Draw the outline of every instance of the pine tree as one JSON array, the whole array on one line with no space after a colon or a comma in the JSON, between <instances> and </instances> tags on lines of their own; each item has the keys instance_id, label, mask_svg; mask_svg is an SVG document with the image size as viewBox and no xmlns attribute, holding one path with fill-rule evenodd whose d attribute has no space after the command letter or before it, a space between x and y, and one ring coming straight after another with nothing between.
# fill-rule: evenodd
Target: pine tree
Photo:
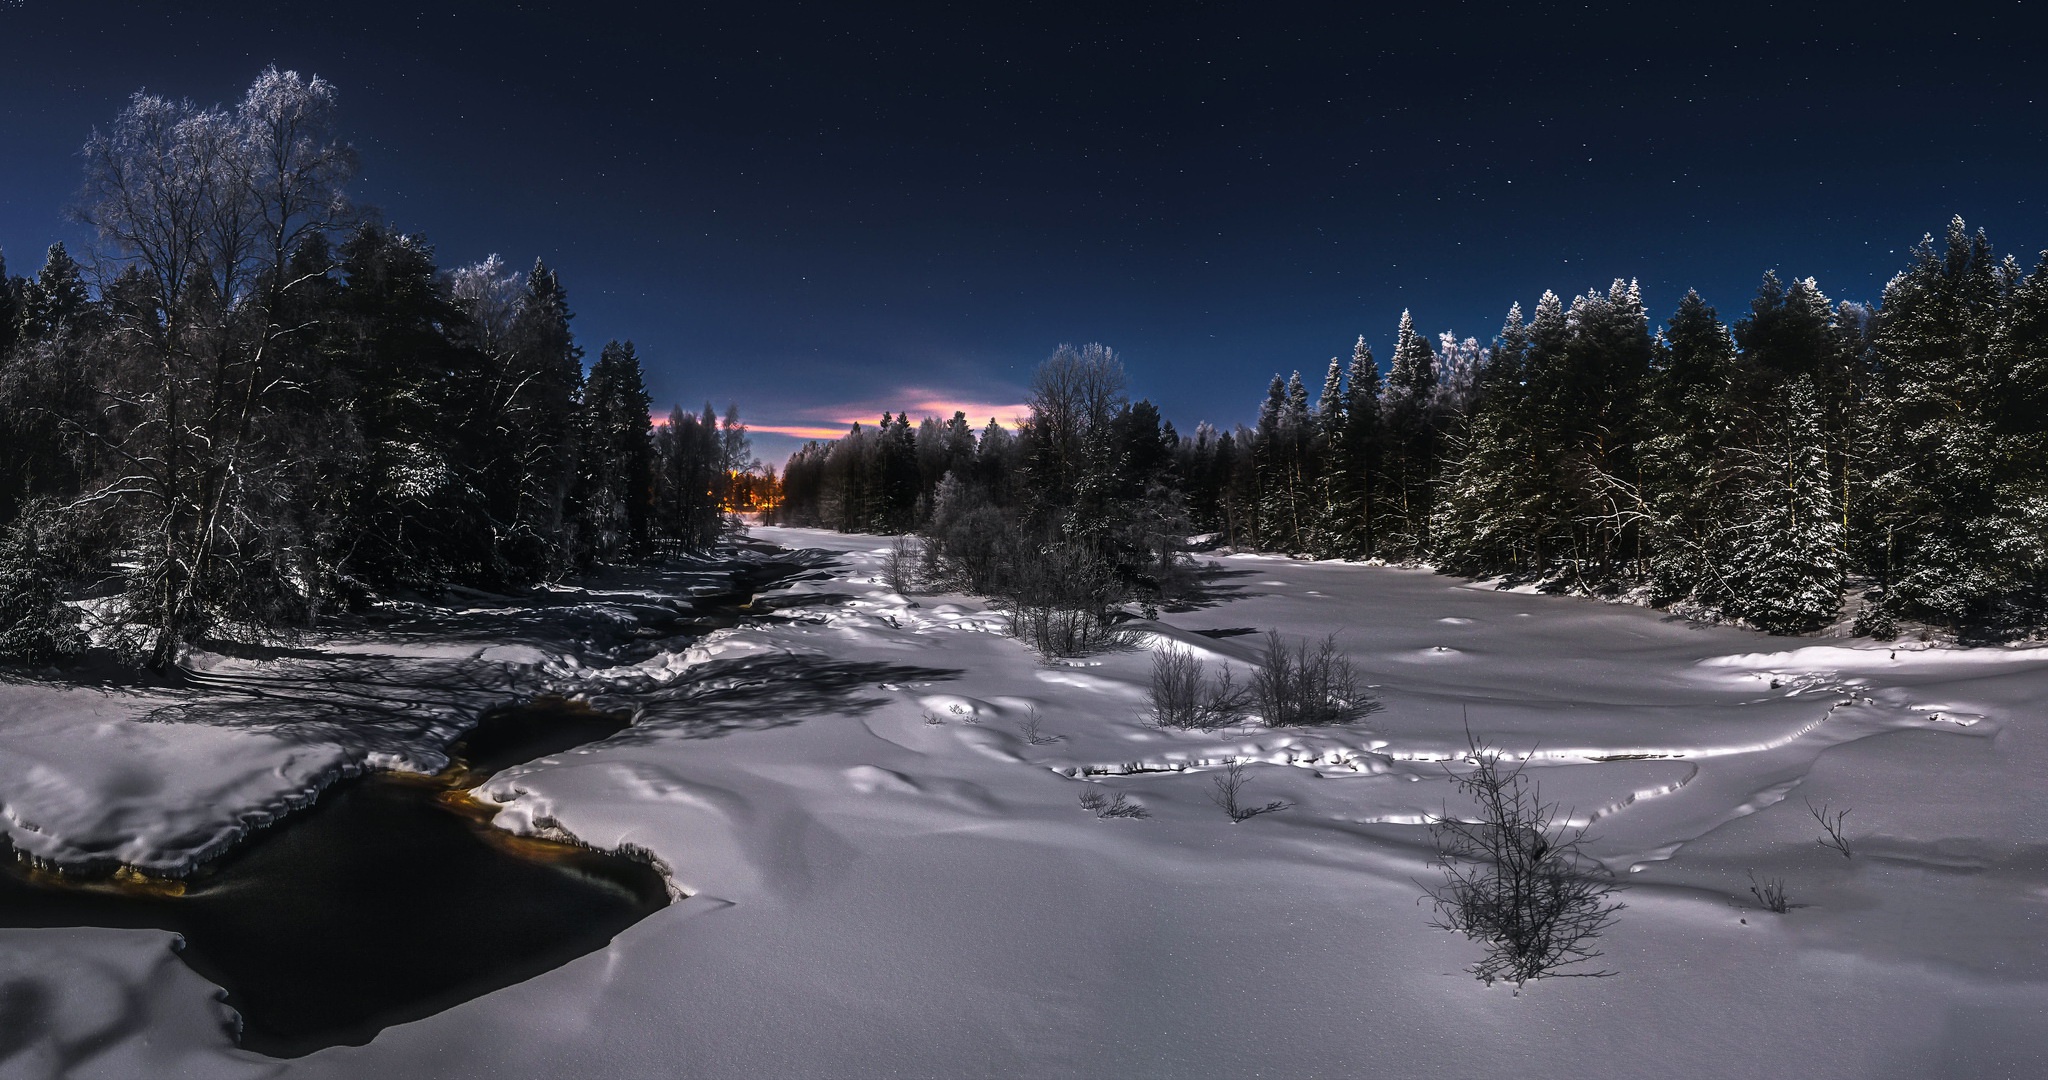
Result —
<instances>
[{"instance_id":1,"label":"pine tree","mask_svg":"<svg viewBox=\"0 0 2048 1080\"><path fill-rule=\"evenodd\" d=\"M1379 403L1381 386L1377 363L1362 334L1357 338L1346 376L1345 428L1337 440L1335 455L1343 480L1339 495L1343 528L1342 554L1368 559L1377 555L1376 501L1380 488L1382 429Z\"/></svg>"},{"instance_id":2,"label":"pine tree","mask_svg":"<svg viewBox=\"0 0 2048 1080\"><path fill-rule=\"evenodd\" d=\"M20 335L20 321L22 294L25 284L24 280L8 275L4 251L0 251L0 361L4 361L13 350ZM0 519L0 525L4 525L4 519Z\"/></svg>"},{"instance_id":3,"label":"pine tree","mask_svg":"<svg viewBox=\"0 0 2048 1080\"><path fill-rule=\"evenodd\" d=\"M1645 387L1644 438L1638 451L1643 477L1643 497L1648 513L1648 559L1653 603L1664 604L1689 597L1716 604L1727 597L1718 569L1728 556L1719 547L1724 534L1727 495L1723 473L1724 449L1738 438L1733 395L1738 361L1729 331L1696 291L1689 291L1668 323L1657 353L1657 361Z\"/></svg>"},{"instance_id":4,"label":"pine tree","mask_svg":"<svg viewBox=\"0 0 2048 1080\"><path fill-rule=\"evenodd\" d=\"M2006 288L1983 233L1971 234L1959 217L1951 221L1945 250L1937 250L1930 235L1914 251L1914 265L1887 284L1871 347L1885 381L1877 437L1898 452L1872 483L1867 549L1890 611L1962 628L1989 617L2007 589L1989 543L2005 530L1987 526L1995 518L2001 450L1995 421L2001 389L1991 354Z\"/></svg>"},{"instance_id":5,"label":"pine tree","mask_svg":"<svg viewBox=\"0 0 2048 1080\"><path fill-rule=\"evenodd\" d=\"M1467 426L1454 441L1443 469L1445 480L1432 527L1432 556L1442 569L1477 576L1529 577L1541 572L1541 540L1549 526L1544 484L1549 475L1534 448L1534 412L1525 379L1532 345L1519 303L1512 305L1493 349L1477 374L1473 411ZM1561 316L1555 296L1546 293L1546 299Z\"/></svg>"},{"instance_id":6,"label":"pine tree","mask_svg":"<svg viewBox=\"0 0 2048 1080\"><path fill-rule=\"evenodd\" d=\"M582 558L606 561L643 556L647 551L653 495L653 461L651 401L645 389L643 373L632 342L611 341L604 346L585 383L582 406L578 505L584 517Z\"/></svg>"},{"instance_id":7,"label":"pine tree","mask_svg":"<svg viewBox=\"0 0 2048 1080\"><path fill-rule=\"evenodd\" d=\"M1433 393L1438 380L1435 356L1426 338L1416 333L1410 311L1403 310L1396 345L1380 405L1386 434L1384 459L1389 483L1388 499L1384 503L1388 525L1379 539L1396 558L1419 558L1427 552L1431 494L1437 448Z\"/></svg>"},{"instance_id":8,"label":"pine tree","mask_svg":"<svg viewBox=\"0 0 2048 1080\"><path fill-rule=\"evenodd\" d=\"M581 351L574 342L567 296L555 273L537 258L508 323L501 363L492 394L497 414L495 449L486 486L493 519L499 530L498 552L509 577L530 580L554 576L566 569L572 549L565 532L577 460L576 400L582 383Z\"/></svg>"},{"instance_id":9,"label":"pine tree","mask_svg":"<svg viewBox=\"0 0 2048 1080\"><path fill-rule=\"evenodd\" d=\"M1819 401L1811 374L1796 375L1772 412L1767 442L1744 455L1734 520L1728 524L1727 611L1773 634L1806 633L1823 627L1840 612L1844 572L1843 533L1829 483Z\"/></svg>"}]
</instances>

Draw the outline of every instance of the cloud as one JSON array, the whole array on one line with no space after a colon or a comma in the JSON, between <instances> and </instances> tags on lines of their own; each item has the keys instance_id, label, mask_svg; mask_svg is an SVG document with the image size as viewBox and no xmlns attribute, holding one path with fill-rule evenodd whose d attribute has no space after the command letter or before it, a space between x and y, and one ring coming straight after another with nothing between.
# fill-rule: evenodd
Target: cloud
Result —
<instances>
[{"instance_id":1,"label":"cloud","mask_svg":"<svg viewBox=\"0 0 2048 1080\"><path fill-rule=\"evenodd\" d=\"M745 421L749 432L805 439L833 439L845 434L854 422L873 427L883 412L907 412L914 422L930 416L945 420L960 411L978 428L992 419L1012 427L1030 414L1029 404L1021 401L1007 402L926 387L903 387L886 396L847 401L793 410L797 415L768 417L775 422L761 422L750 418Z\"/></svg>"}]
</instances>

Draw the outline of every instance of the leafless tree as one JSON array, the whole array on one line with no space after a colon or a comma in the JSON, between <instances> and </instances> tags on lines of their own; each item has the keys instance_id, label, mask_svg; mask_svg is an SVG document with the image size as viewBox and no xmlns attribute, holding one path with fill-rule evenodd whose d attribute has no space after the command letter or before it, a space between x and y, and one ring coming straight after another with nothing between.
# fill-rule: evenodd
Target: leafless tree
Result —
<instances>
[{"instance_id":1,"label":"leafless tree","mask_svg":"<svg viewBox=\"0 0 2048 1080\"><path fill-rule=\"evenodd\" d=\"M1077 348L1063 344L1037 369L1032 382L1031 422L1045 465L1057 475L1046 478L1052 490L1070 491L1079 474L1085 436L1092 430L1104 429L1124 400L1127 381L1123 366L1112 349L1097 343Z\"/></svg>"},{"instance_id":2,"label":"leafless tree","mask_svg":"<svg viewBox=\"0 0 2048 1080\"><path fill-rule=\"evenodd\" d=\"M1027 708L1025 715L1018 723L1018 731L1029 745L1044 745L1064 740L1062 736L1048 733L1043 730L1041 716L1036 706Z\"/></svg>"}]
</instances>

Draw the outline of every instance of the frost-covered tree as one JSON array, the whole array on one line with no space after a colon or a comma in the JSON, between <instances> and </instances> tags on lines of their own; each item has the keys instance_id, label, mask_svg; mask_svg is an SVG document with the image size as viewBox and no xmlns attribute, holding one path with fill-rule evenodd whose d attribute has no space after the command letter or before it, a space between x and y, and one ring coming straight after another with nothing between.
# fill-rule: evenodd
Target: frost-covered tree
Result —
<instances>
[{"instance_id":1,"label":"frost-covered tree","mask_svg":"<svg viewBox=\"0 0 2048 1080\"><path fill-rule=\"evenodd\" d=\"M1396 557L1416 558L1426 554L1434 468L1437 451L1437 415L1434 404L1438 375L1436 357L1426 338L1416 332L1410 311L1402 311L1396 345L1382 394L1381 409L1385 434L1383 460L1388 483L1387 498L1381 501L1386 524L1378 540L1383 550Z\"/></svg>"},{"instance_id":2,"label":"frost-covered tree","mask_svg":"<svg viewBox=\"0 0 2048 1080\"><path fill-rule=\"evenodd\" d=\"M1887 606L1896 613L1961 627L1988 617L2015 583L1993 548L2011 548L2015 528L2024 535L2026 511L2016 506L2017 521L1999 512L1999 493L2011 448L1997 423L2006 389L1993 349L2012 282L1981 231L1973 235L1958 216L1951 222L1944 250L1929 236L1914 250L1914 265L1886 286L1871 346L1884 380L1878 436L1893 452L1873 479L1865 550L1885 589Z\"/></svg>"},{"instance_id":3,"label":"frost-covered tree","mask_svg":"<svg viewBox=\"0 0 2048 1080\"><path fill-rule=\"evenodd\" d=\"M53 504L46 499L25 506L8 524L0 527L0 664L43 665L78 652L85 644L75 612L60 601L59 586L66 577L65 531Z\"/></svg>"},{"instance_id":4,"label":"frost-covered tree","mask_svg":"<svg viewBox=\"0 0 2048 1080\"><path fill-rule=\"evenodd\" d=\"M1643 501L1647 512L1648 570L1654 600L1660 604L1690 598L1716 603L1727 595L1719 571L1727 555L1721 548L1728 502L1726 456L1742 430L1734 394L1737 354L1729 331L1696 291L1689 290L1666 327L1644 392L1643 427L1645 435L1636 457L1641 463Z\"/></svg>"},{"instance_id":5,"label":"frost-covered tree","mask_svg":"<svg viewBox=\"0 0 2048 1080\"><path fill-rule=\"evenodd\" d=\"M1345 428L1335 436L1332 454L1340 479L1336 487L1340 521L1344 523L1339 554L1369 558L1377 554L1375 522L1379 512L1376 503L1381 490L1383 427L1379 404L1381 390L1379 369L1363 334L1355 342L1352 358L1346 372Z\"/></svg>"},{"instance_id":6,"label":"frost-covered tree","mask_svg":"<svg viewBox=\"0 0 2048 1080\"><path fill-rule=\"evenodd\" d=\"M119 424L97 435L110 472L85 497L123 522L134 554L127 597L132 615L150 628L144 648L153 666L169 664L181 643L212 633L253 632L307 616L313 604L300 569L301 543L281 509L291 498L292 470L277 452L292 442L279 427L280 399L294 385L286 345L312 328L279 318L293 292L311 286L310 278L286 273L289 257L311 238L331 233L349 213L343 190L355 167L353 151L335 135L336 92L328 82L268 67L233 109L207 108L138 92L106 132L96 132L84 148L86 179L78 213L96 229L104 262L125 276L124 302L112 305L113 326L102 383Z\"/></svg>"},{"instance_id":7,"label":"frost-covered tree","mask_svg":"<svg viewBox=\"0 0 2048 1080\"><path fill-rule=\"evenodd\" d=\"M1726 609L1759 628L1775 634L1807 633L1827 625L1841 609L1844 566L1844 531L1836 510L1826 466L1826 448L1821 426L1822 413L1812 374L1801 374L1791 381L1767 426L1766 442L1740 455L1734 507L1725 527L1727 562L1721 573L1726 583Z\"/></svg>"}]
</instances>

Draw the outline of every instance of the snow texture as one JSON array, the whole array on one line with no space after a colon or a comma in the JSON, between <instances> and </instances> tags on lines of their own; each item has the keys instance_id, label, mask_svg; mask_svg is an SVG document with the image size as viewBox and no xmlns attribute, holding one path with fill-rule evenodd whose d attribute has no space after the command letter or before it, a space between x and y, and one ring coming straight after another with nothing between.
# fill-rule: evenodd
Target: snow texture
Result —
<instances>
[{"instance_id":1,"label":"snow texture","mask_svg":"<svg viewBox=\"0 0 2048 1080\"><path fill-rule=\"evenodd\" d=\"M225 707L232 694L0 687L0 794L15 843L53 860L101 858L175 868L350 766L435 767L444 741L487 704L546 690L636 710L636 725L604 742L501 772L476 789L506 828L647 850L689 894L595 954L355 1046L276 1064L229 1046L208 987L166 952L168 935L133 931L0 931L0 1014L34 1021L0 1025L0 1075L438 1076L1505 1075L1539 1077L1744 1076L1953 1077L2048 1075L2048 960L2037 931L2048 901L2046 651L1788 642L1627 606L1491 590L1419 571L1252 556L1219 558L1203 603L1146 624L1134 650L1048 664L1006 636L985 603L961 596L900 596L879 581L889 539L757 527L757 540L833 553L834 566L770 593L757 622L634 655L588 628L661 603L585 596L541 612L482 604L473 636L408 639L387 630L274 657L217 661L210 678L293 690ZM1433 880L1425 816L1458 808L1443 768L1463 747L1472 731L1528 760L1545 796L1591 827L1588 851L1630 886L1603 959L1620 977L1486 988L1466 973L1479 947L1430 928L1417 881ZM1331 729L1164 731L1144 721L1152 650L1169 644L1247 670L1268 628L1313 640L1331 633L1385 707ZM1244 762L1247 799L1292 805L1234 826L1209 799L1215 772ZM1851 808L1849 860L1819 846L1807 801ZM1794 908L1771 915L1748 894L1748 872L1784 879ZM1089 790L1124 794L1148 819L1099 819L1078 801Z\"/></svg>"}]
</instances>

